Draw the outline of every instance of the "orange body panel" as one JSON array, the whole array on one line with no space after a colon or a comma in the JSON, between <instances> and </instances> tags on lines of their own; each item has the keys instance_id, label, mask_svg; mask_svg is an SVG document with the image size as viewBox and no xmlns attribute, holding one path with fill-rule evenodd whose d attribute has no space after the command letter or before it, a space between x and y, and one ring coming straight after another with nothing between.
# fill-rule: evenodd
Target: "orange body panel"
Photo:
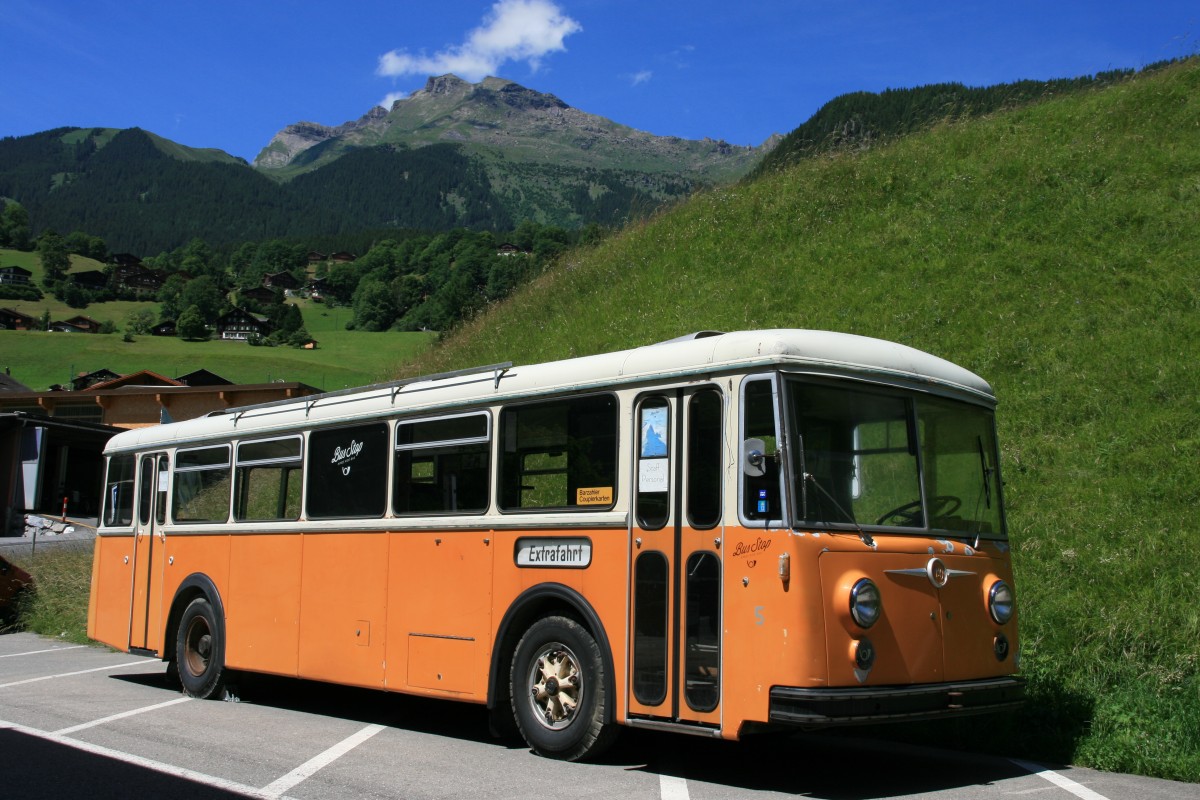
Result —
<instances>
[{"instance_id":1,"label":"orange body panel","mask_svg":"<svg viewBox=\"0 0 1200 800\"><path fill-rule=\"evenodd\" d=\"M132 586L133 535L120 536L99 536L95 539L87 634L90 638L121 650L129 648L130 602Z\"/></svg>"},{"instance_id":2,"label":"orange body panel","mask_svg":"<svg viewBox=\"0 0 1200 800\"><path fill-rule=\"evenodd\" d=\"M304 534L299 633L299 674L305 677L367 687L383 687L388 593L387 577L389 536L383 533L334 532L326 534ZM404 594L397 598L398 603L404 603Z\"/></svg>"},{"instance_id":3,"label":"orange body panel","mask_svg":"<svg viewBox=\"0 0 1200 800\"><path fill-rule=\"evenodd\" d=\"M391 540L388 582L396 591L388 610L385 685L391 688L485 700L491 644L492 613L492 569L495 550L493 533L475 530L453 530L434 533L408 532L390 534Z\"/></svg>"},{"instance_id":4,"label":"orange body panel","mask_svg":"<svg viewBox=\"0 0 1200 800\"><path fill-rule=\"evenodd\" d=\"M225 595L227 636L226 663L233 668L249 668L274 674L294 676L298 674L299 633L303 537L299 535L264 535L232 535L230 549L229 585Z\"/></svg>"}]
</instances>

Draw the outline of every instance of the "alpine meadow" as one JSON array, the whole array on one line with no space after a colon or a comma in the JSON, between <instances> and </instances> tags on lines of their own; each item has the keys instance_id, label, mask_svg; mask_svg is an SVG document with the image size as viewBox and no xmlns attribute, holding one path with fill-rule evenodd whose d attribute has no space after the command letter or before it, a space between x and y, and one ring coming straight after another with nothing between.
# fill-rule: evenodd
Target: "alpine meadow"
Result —
<instances>
[{"instance_id":1,"label":"alpine meadow","mask_svg":"<svg viewBox=\"0 0 1200 800\"><path fill-rule=\"evenodd\" d=\"M961 364L990 380L998 395L1003 474L1022 628L1020 658L1031 696L1022 712L992 722L973 717L949 727L879 729L878 734L1200 782L1200 554L1194 545L1200 535L1200 432L1200 63L1195 58L1106 86L968 120L946 119L925 130L870 149L828 151L734 186L707 191L595 245L571 251L552 269L452 334L440 347L394 370L401 376L503 361L530 363L647 344L696 330L789 327L836 330L899 341Z\"/></svg>"}]
</instances>

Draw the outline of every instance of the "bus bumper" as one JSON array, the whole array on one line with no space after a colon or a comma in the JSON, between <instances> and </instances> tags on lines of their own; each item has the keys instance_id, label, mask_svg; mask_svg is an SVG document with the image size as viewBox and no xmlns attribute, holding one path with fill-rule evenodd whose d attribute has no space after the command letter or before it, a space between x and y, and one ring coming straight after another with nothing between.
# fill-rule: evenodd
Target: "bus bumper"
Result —
<instances>
[{"instance_id":1,"label":"bus bumper","mask_svg":"<svg viewBox=\"0 0 1200 800\"><path fill-rule=\"evenodd\" d=\"M777 686L770 689L770 722L810 727L820 727L943 718L991 712L1020 705L1024 701L1025 683L1021 678L1006 677L969 681L889 687L802 688Z\"/></svg>"}]
</instances>

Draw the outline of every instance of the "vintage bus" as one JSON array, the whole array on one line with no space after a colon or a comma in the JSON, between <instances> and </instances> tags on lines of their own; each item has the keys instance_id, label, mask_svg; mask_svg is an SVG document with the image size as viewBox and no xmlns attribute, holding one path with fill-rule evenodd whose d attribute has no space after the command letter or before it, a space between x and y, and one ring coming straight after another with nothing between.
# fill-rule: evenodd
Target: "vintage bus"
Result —
<instances>
[{"instance_id":1,"label":"vintage bus","mask_svg":"<svg viewBox=\"0 0 1200 800\"><path fill-rule=\"evenodd\" d=\"M107 445L105 499L95 550L87 633L119 650L159 656L194 697L218 696L230 671L269 673L486 704L496 730L519 731L534 751L572 760L599 753L622 724L731 739L756 731L966 715L1009 707L1021 701L1016 608L1004 512L992 388L968 370L907 346L851 335L800 329L726 333L704 332L636 349L531 366L502 364L212 413L200 419L122 432Z\"/></svg>"}]
</instances>

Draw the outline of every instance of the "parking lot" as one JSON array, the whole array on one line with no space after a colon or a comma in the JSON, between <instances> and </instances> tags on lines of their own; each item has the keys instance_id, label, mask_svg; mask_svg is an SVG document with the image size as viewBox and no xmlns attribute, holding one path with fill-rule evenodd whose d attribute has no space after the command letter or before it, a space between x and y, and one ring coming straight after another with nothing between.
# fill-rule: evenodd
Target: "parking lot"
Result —
<instances>
[{"instance_id":1,"label":"parking lot","mask_svg":"<svg viewBox=\"0 0 1200 800\"><path fill-rule=\"evenodd\" d=\"M844 737L799 736L733 743L631 730L598 763L574 764L538 758L520 743L491 739L483 707L264 676L242 676L227 702L191 700L166 682L164 663L95 647L71 645L25 633L0 635L0 768L4 797L126 797L151 791L179 798L261 797L332 798L384 797L435 798L621 797L626 798L757 798L806 796L830 798L917 797L996 798L1030 794L1045 800L1199 797L1200 787L1075 769L1039 773L1039 765L890 745Z\"/></svg>"}]
</instances>

